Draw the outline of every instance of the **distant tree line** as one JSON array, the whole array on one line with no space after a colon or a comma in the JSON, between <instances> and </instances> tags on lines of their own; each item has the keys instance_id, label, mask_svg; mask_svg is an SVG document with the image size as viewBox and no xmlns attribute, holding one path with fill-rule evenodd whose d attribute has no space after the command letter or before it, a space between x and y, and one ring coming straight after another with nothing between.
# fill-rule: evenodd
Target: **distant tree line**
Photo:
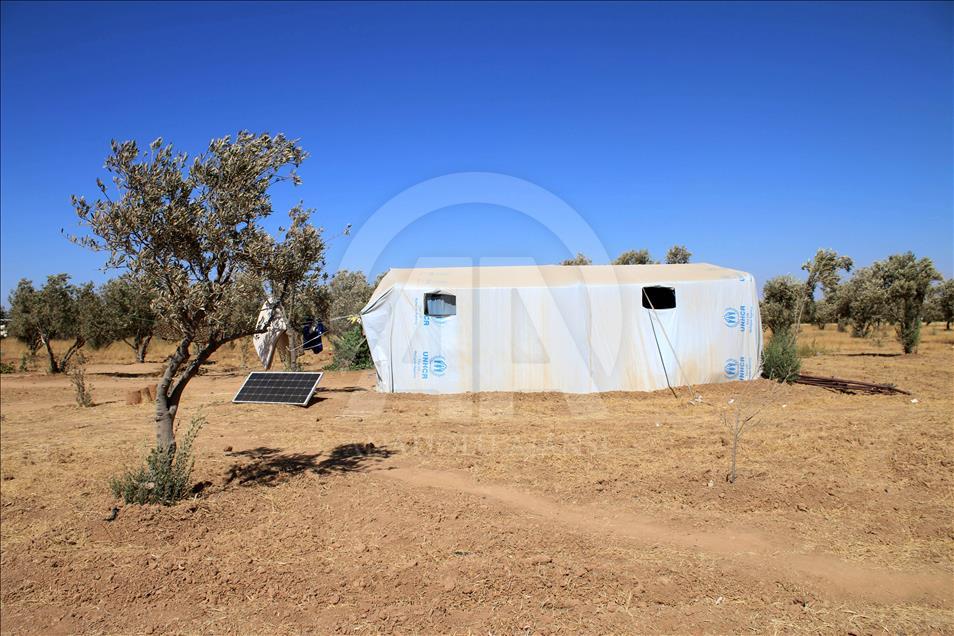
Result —
<instances>
[{"instance_id":1,"label":"distant tree line","mask_svg":"<svg viewBox=\"0 0 954 636\"><path fill-rule=\"evenodd\" d=\"M156 338L174 340L173 326L155 308L156 292L128 272L97 287L93 283L73 284L68 274L54 274L38 289L31 280L22 279L9 296L9 310L4 313L9 334L25 344L31 357L43 353L49 373L63 373L83 348L98 350L120 341L128 346L136 362L145 362L150 345ZM350 342L356 341L353 331L361 335L361 328L351 320L368 301L381 276L371 284L364 273L342 270L320 284L299 288L290 293L283 306L293 335L292 351L299 351L302 343L300 334L306 320L317 320L325 324L334 340L349 334ZM245 320L254 319L264 302L264 290L260 281L245 279L231 308ZM354 359L336 355L336 365L346 368L354 366ZM360 357L367 345L362 336L352 357ZM54 348L54 341L68 342L65 350ZM358 361L360 366L370 362L369 351L367 357Z\"/></svg>"},{"instance_id":2,"label":"distant tree line","mask_svg":"<svg viewBox=\"0 0 954 636\"><path fill-rule=\"evenodd\" d=\"M647 249L624 251L613 261L612 265L645 265L657 263ZM675 245L667 251L664 264L689 264L692 254L684 245ZM592 264L592 260L582 252L578 252L574 257L562 261L560 265L569 266L583 266Z\"/></svg>"},{"instance_id":3,"label":"distant tree line","mask_svg":"<svg viewBox=\"0 0 954 636\"><path fill-rule=\"evenodd\" d=\"M943 322L949 330L954 319L954 279L943 280L930 258L918 258L911 252L894 255L865 267L853 270L853 260L830 249L821 249L801 267L807 274L806 281L801 281L791 276L780 276L769 279L764 283L761 310L763 326L775 333L789 332L798 323L811 323L823 329L827 324L836 324L839 331L850 331L853 337L867 337L882 325L892 324L905 353L915 353L920 339L920 331L922 323ZM852 273L849 279L842 281L842 273Z\"/></svg>"},{"instance_id":4,"label":"distant tree line","mask_svg":"<svg viewBox=\"0 0 954 636\"><path fill-rule=\"evenodd\" d=\"M796 322L813 324L822 329L830 323L858 338L867 337L884 324L893 324L906 354L916 351L921 323L941 322L949 331L954 320L954 279L943 280L930 260L906 252L855 270L851 258L823 248L802 266L807 278L803 282L789 275L773 277L764 283L761 305L762 326L774 333L791 332ZM145 362L149 347L155 338L173 339L174 331L156 307L156 291L128 272L99 286L72 283L69 274L51 275L39 289L29 280L23 278L9 296L7 333L26 344L32 357L43 352L49 373L62 373L84 346L97 350L120 341L128 346L136 362ZM318 284L299 287L289 293L283 306L292 329L292 351L301 351L300 332L306 320L322 321L335 345L335 367L365 368L371 365L370 354L360 326L352 319L370 299L383 274L371 283L364 273L342 270ZM246 279L232 303L232 310L245 320L255 316L265 300L262 281ZM654 264L647 249L624 251L613 264ZM675 246L668 251L666 263L687 263L692 254L683 246ZM590 259L580 253L563 265L590 264ZM53 341L67 341L66 350L56 351ZM288 363L297 368L295 357Z\"/></svg>"}]
</instances>

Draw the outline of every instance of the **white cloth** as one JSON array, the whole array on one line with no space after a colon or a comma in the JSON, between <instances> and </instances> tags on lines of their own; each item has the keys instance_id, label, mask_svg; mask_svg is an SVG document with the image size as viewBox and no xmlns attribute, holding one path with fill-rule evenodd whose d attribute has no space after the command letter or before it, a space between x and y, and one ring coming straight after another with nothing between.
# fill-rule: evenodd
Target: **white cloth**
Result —
<instances>
[{"instance_id":1,"label":"white cloth","mask_svg":"<svg viewBox=\"0 0 954 636\"><path fill-rule=\"evenodd\" d=\"M252 337L256 353L266 371L270 368L276 351L282 346L288 347L287 328L288 324L283 311L280 307L271 308L272 300L264 303L256 321L256 327L260 328L269 323L268 329L262 333L257 333ZM274 315L270 323L268 319Z\"/></svg>"}]
</instances>

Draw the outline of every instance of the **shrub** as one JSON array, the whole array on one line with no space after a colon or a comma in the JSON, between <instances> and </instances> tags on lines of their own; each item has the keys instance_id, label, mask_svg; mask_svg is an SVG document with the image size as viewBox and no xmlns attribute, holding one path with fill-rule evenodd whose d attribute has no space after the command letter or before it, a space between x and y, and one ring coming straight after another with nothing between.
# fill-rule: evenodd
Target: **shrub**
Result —
<instances>
[{"instance_id":1,"label":"shrub","mask_svg":"<svg viewBox=\"0 0 954 636\"><path fill-rule=\"evenodd\" d=\"M734 413L730 416L724 408L721 412L722 425L727 428L732 438L732 444L730 460L730 470L725 479L730 483L734 483L737 478L737 453L743 433L747 425L753 425L757 423L755 419L759 413L761 409L756 410L750 413L746 412L744 414L742 407L738 405L735 409ZM729 401L729 405L733 403L734 399Z\"/></svg>"},{"instance_id":2,"label":"shrub","mask_svg":"<svg viewBox=\"0 0 954 636\"><path fill-rule=\"evenodd\" d=\"M4 362L0 362L0 374L14 373L14 368L12 364Z\"/></svg>"},{"instance_id":3,"label":"shrub","mask_svg":"<svg viewBox=\"0 0 954 636\"><path fill-rule=\"evenodd\" d=\"M157 446L150 451L144 465L134 468L128 468L121 474L110 479L110 487L114 495L128 504L157 504L170 505L186 497L191 489L191 475L194 463L193 442L206 420L201 417L194 417L189 428L172 456L168 447Z\"/></svg>"},{"instance_id":4,"label":"shrub","mask_svg":"<svg viewBox=\"0 0 954 636\"><path fill-rule=\"evenodd\" d=\"M69 373L71 382L74 389L76 402L79 406L84 408L93 406L91 388L86 381L86 359L80 354L75 359L74 363L70 365Z\"/></svg>"},{"instance_id":5,"label":"shrub","mask_svg":"<svg viewBox=\"0 0 954 636\"><path fill-rule=\"evenodd\" d=\"M774 332L763 352L763 376L781 382L791 382L799 374L801 361L795 339L789 331Z\"/></svg>"},{"instance_id":6,"label":"shrub","mask_svg":"<svg viewBox=\"0 0 954 636\"><path fill-rule=\"evenodd\" d=\"M356 325L339 335L331 338L334 347L332 369L348 369L355 370L372 368L373 364L368 343L360 327Z\"/></svg>"}]
</instances>

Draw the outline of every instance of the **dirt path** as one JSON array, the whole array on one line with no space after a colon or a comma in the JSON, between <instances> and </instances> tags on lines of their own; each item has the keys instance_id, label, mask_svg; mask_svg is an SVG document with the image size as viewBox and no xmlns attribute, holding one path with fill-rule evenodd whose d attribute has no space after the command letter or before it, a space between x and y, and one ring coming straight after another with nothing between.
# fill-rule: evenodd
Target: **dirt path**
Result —
<instances>
[{"instance_id":1,"label":"dirt path","mask_svg":"<svg viewBox=\"0 0 954 636\"><path fill-rule=\"evenodd\" d=\"M564 505L505 485L476 482L463 472L429 469L407 464L391 464L376 470L375 474L416 487L433 488L483 497L512 510L542 517L574 531L646 544L661 544L728 558L728 569L744 567L749 574L760 574L763 578L796 582L812 589L823 596L839 599L865 599L879 603L921 603L947 609L954 607L954 574L947 572L907 572L862 566L829 554L800 552L798 546L777 536L769 537L762 533L725 527L703 532L667 524L634 513L615 511L605 507Z\"/></svg>"}]
</instances>

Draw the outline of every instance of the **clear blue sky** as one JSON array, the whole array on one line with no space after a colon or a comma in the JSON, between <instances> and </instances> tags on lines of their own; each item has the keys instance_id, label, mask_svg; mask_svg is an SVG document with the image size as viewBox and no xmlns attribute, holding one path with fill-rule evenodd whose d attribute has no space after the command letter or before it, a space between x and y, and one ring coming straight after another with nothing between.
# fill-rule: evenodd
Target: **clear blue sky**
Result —
<instances>
[{"instance_id":1,"label":"clear blue sky","mask_svg":"<svg viewBox=\"0 0 954 636\"><path fill-rule=\"evenodd\" d=\"M304 186L275 193L281 213L298 198L317 209L315 220L333 235L349 222L357 229L388 200L421 181L462 171L490 171L526 180L556 194L582 216L613 256L626 249L648 247L658 259L672 243L685 243L700 260L751 271L761 281L778 273L793 273L819 247L832 247L864 264L905 249L933 258L946 277L954 270L954 13L953 4L569 4L280 4L2 3L2 240L2 300L20 277L38 279L65 270L80 280L103 280L102 257L72 245L59 232L77 229L69 194L93 195L110 139L165 139L190 152L202 151L209 139L243 129L287 132L313 154L303 168ZM475 203L438 210L409 226L373 259L372 274L391 266L412 266L422 257L500 257L556 263L573 250L537 221L502 207ZM351 238L335 239L329 251L329 268L335 270Z\"/></svg>"}]
</instances>

